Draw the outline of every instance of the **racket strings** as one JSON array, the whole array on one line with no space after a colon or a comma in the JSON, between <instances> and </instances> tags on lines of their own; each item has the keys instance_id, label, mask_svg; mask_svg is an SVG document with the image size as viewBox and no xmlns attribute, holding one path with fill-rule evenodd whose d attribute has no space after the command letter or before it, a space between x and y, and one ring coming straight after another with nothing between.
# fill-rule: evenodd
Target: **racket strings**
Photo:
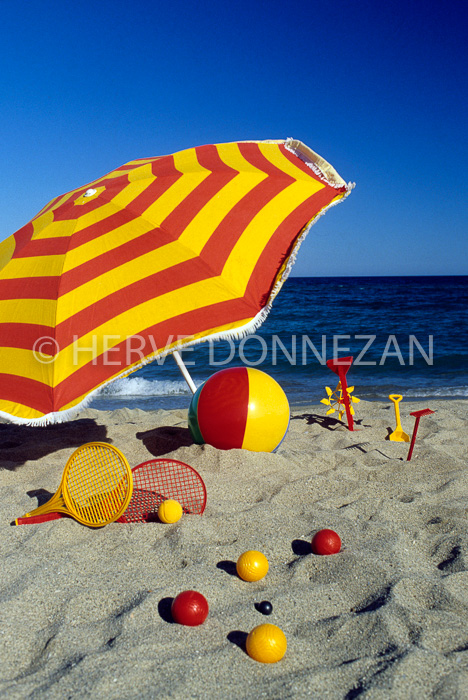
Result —
<instances>
[{"instance_id":1,"label":"racket strings","mask_svg":"<svg viewBox=\"0 0 468 700\"><path fill-rule=\"evenodd\" d=\"M138 488L134 486L132 497L130 502L122 518L127 522L139 522L144 521L148 522L157 520L157 513L159 506L165 498L161 493L154 492L146 489Z\"/></svg>"},{"instance_id":2,"label":"racket strings","mask_svg":"<svg viewBox=\"0 0 468 700\"><path fill-rule=\"evenodd\" d=\"M203 483L198 473L186 464L171 460L160 459L147 462L133 470L134 491L126 511L120 520L126 522L137 522L153 520L160 504L163 500L170 499L177 500L181 505L185 513L202 514L206 501L206 491Z\"/></svg>"},{"instance_id":3,"label":"racket strings","mask_svg":"<svg viewBox=\"0 0 468 700\"><path fill-rule=\"evenodd\" d=\"M122 461L119 454L111 452L108 448L95 445L88 449L77 452L69 467L67 482L67 491L74 508L81 518L91 523L100 523L107 522L115 516L121 509L128 490L128 475L125 465Z\"/></svg>"}]
</instances>

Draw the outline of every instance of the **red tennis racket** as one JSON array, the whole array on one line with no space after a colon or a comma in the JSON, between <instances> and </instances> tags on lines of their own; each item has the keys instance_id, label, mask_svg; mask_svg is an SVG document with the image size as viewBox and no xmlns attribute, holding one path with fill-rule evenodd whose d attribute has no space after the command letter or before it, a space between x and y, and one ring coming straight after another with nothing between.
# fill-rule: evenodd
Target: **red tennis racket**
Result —
<instances>
[{"instance_id":1,"label":"red tennis racket","mask_svg":"<svg viewBox=\"0 0 468 700\"><path fill-rule=\"evenodd\" d=\"M133 493L127 508L116 522L124 523L139 522L158 522L157 513L158 507L163 500L170 499L178 500L186 514L203 514L206 504L206 487L200 475L194 468L178 460L166 459L153 459L132 468L133 484ZM43 523L68 516L62 513L54 512L41 515L16 519L16 525Z\"/></svg>"}]
</instances>

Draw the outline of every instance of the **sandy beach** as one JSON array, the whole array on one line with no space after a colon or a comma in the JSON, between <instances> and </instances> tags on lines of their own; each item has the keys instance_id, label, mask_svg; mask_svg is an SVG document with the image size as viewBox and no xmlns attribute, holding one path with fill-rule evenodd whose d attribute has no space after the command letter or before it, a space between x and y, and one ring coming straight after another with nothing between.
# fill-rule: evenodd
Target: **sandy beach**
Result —
<instances>
[{"instance_id":1,"label":"sandy beach","mask_svg":"<svg viewBox=\"0 0 468 700\"><path fill-rule=\"evenodd\" d=\"M187 426L187 411L85 410L71 423L37 428L0 423L1 555L0 696L11 699L28 698L324 698L434 698L451 700L468 697L468 488L467 453L468 401L401 402L402 427L411 434L414 421L409 412L428 407L437 412L421 419L413 460L406 462L408 444L388 441L388 433L396 427L392 404L361 401L356 412L356 430L352 433L320 404L293 410L288 433L277 454L218 449L193 444ZM204 515L185 515L178 523L114 524L98 529L87 528L68 518L39 525L11 527L11 521L38 506L38 498L56 491L67 459L78 446L94 440L111 442L123 451L132 467L154 457L170 456L192 465L205 481L208 497ZM246 633L265 621L281 627L289 644L284 658L276 664L260 664L245 654ZM196 589L207 598L211 610L203 626L191 628L175 624L169 615L172 598L185 589ZM235 573L235 561L248 548L262 551L271 564L266 578L254 583L243 582ZM311 554L310 542L316 530L332 527L342 538L342 551L330 557ZM254 606L262 600L272 601L273 613L266 618Z\"/></svg>"}]
</instances>

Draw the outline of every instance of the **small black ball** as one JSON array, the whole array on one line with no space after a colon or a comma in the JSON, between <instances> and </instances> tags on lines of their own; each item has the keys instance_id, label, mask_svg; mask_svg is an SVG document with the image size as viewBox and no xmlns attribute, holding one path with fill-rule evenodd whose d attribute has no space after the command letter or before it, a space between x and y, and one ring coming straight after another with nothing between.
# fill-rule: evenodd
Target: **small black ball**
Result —
<instances>
[{"instance_id":1,"label":"small black ball","mask_svg":"<svg viewBox=\"0 0 468 700\"><path fill-rule=\"evenodd\" d=\"M256 607L259 612L265 615L269 615L273 612L273 608L272 604L268 601L261 601L263 602L257 604Z\"/></svg>"}]
</instances>

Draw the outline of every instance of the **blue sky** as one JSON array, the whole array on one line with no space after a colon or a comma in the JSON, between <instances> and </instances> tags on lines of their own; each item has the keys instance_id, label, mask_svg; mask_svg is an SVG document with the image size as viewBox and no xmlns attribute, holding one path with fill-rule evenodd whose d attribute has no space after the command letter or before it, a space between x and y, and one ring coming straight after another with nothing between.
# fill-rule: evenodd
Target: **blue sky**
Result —
<instances>
[{"instance_id":1,"label":"blue sky","mask_svg":"<svg viewBox=\"0 0 468 700\"><path fill-rule=\"evenodd\" d=\"M227 141L292 137L300 139L330 162L345 180L357 182L349 198L317 222L302 247L293 273L297 275L377 275L468 274L467 199L464 183L467 171L467 50L468 10L464 2L449 0L434 2L343 0L205 2L142 0L96 0L92 3L68 3L51 0L0 0L0 120L1 190L0 240L11 234L37 213L52 197L82 185L134 158L172 153L190 146Z\"/></svg>"}]
</instances>

